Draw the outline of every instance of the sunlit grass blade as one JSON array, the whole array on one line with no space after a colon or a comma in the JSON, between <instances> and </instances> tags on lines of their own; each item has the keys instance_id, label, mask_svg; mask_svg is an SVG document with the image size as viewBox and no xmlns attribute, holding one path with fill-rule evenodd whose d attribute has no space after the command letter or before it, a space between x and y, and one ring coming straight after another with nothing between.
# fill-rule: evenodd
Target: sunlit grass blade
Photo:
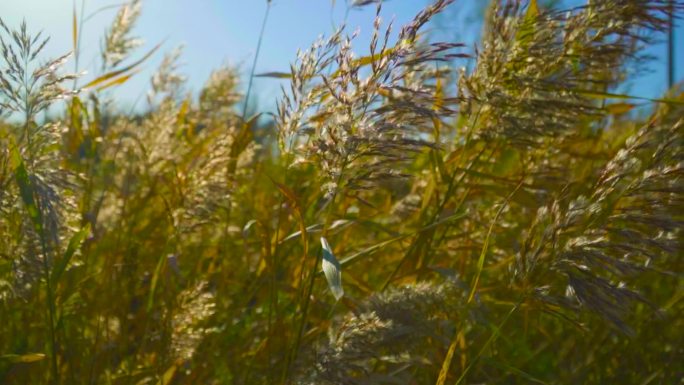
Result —
<instances>
[{"instance_id":1,"label":"sunlit grass blade","mask_svg":"<svg viewBox=\"0 0 684 385\"><path fill-rule=\"evenodd\" d=\"M322 268L330 289L336 300L339 300L344 294L344 290L342 286L341 266L335 257L331 248L327 240L323 237L319 240L321 241L323 257L322 258Z\"/></svg>"}]
</instances>

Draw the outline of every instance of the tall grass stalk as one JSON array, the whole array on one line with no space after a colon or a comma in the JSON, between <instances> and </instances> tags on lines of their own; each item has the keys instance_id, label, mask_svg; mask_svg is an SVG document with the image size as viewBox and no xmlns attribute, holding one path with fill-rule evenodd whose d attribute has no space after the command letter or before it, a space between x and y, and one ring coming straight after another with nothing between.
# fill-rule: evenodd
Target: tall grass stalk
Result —
<instances>
[{"instance_id":1,"label":"tall grass stalk","mask_svg":"<svg viewBox=\"0 0 684 385\"><path fill-rule=\"evenodd\" d=\"M288 71L256 75L273 2L267 1L247 80L230 64L215 69L196 92L190 92L181 48L166 52L150 80L144 108L117 109L118 87L129 81L160 46L138 53L137 27L143 2L135 0L87 12L73 1L72 36L76 57L92 16L114 8L95 67L102 71L76 83L76 75L61 72L70 55L44 62L45 37L31 35L25 23L15 30L0 22L0 357L0 384L348 384L674 383L680 380L682 329L681 243L684 206L684 97L679 83L657 98L619 93L642 72L657 67L647 48L669 34L684 5L670 0L593 0L567 10L549 2L507 0L491 2L483 19L481 40L473 47L425 33L433 18L461 2L434 0L403 27L382 19L393 12L393 2L345 1L346 12L376 9L366 45L345 23L333 23L333 30L296 54ZM251 113L255 76L284 82L275 113Z\"/></svg>"}]
</instances>

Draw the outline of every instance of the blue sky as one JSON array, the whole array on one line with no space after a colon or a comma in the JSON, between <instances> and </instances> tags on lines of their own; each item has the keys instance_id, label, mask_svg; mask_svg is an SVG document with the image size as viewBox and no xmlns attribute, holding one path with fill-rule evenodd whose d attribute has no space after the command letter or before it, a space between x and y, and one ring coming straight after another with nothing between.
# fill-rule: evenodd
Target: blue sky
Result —
<instances>
[{"instance_id":1,"label":"blue sky","mask_svg":"<svg viewBox=\"0 0 684 385\"><path fill-rule=\"evenodd\" d=\"M146 42L137 52L138 56L157 43L164 41L163 49L170 50L182 43L185 47L182 70L189 78L189 90L198 90L214 68L226 63L237 65L245 75L249 73L267 0L143 0L142 15L134 32ZM330 34L333 24L343 21L346 7L345 0L326 0L273 0L256 73L287 70L298 48L305 48L321 34ZM8 26L17 26L25 18L31 31L44 30L52 39L46 50L46 58L71 51L71 23L73 0L0 0L0 14ZM478 6L484 0L460 0L438 21L439 33L453 41L473 42L477 32ZM116 9L109 9L90 19L83 28L81 68L88 70L87 80L97 73L99 45L105 30L114 16ZM144 69L130 81L116 90L116 96L129 107L139 100L137 107L144 106L144 94L149 87L149 78L163 56L159 53L145 64ZM389 0L384 3L383 18L386 22L393 18L397 27L411 20L414 15L427 4L429 0ZM664 60L652 64L653 73L642 77L628 90L633 94L651 97L659 96L665 89ZM347 22L350 31L360 27L361 33L357 45L362 53L366 46L375 10L373 6L349 11ZM256 79L255 86L260 109L271 109L279 92L279 82L272 79ZM85 15L102 7L119 3L119 0L85 0ZM664 58L665 45L651 47L649 53ZM684 46L684 28L678 27L676 35L677 44ZM684 49L678 49L677 68L684 67ZM684 74L680 68L675 76L680 80ZM82 0L76 0L79 8Z\"/></svg>"}]
</instances>

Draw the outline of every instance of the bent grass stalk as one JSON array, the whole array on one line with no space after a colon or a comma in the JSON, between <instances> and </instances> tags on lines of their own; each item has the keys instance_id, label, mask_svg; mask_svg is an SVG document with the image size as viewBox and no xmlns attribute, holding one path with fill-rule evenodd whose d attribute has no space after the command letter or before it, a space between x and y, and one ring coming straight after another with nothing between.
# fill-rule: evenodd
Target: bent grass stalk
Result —
<instances>
[{"instance_id":1,"label":"bent grass stalk","mask_svg":"<svg viewBox=\"0 0 684 385\"><path fill-rule=\"evenodd\" d=\"M492 2L477 50L455 42L434 42L424 28L435 16L453 20L449 0L437 0L398 31L381 21L393 2L347 1L346 11L376 6L369 45L363 47L343 25L297 55L289 71L257 75L267 24L278 8L268 0L244 89L237 69L226 65L213 72L195 97L189 93L178 50L168 53L152 78L144 111L117 109L118 86L132 78L157 48L134 58L139 0L95 10L117 9L98 64L103 73L82 82L58 72L66 57L39 66L31 56L43 40L0 24L0 277L0 382L10 384L104 383L167 384L221 383L282 384L455 383L669 383L678 381L682 290L679 283L684 169L681 164L684 136L680 85L658 98L616 92L648 63L644 49L668 32L668 20L683 11L684 4L667 0L592 0L588 5L566 10L537 6L536 1ZM286 82L275 113L248 118L259 75ZM74 0L71 36L78 69L91 15ZM52 102L67 98L65 109L39 116ZM320 266L324 254L310 240L328 239L325 269ZM36 332L18 333L26 325L40 325ZM344 295L337 279L344 274Z\"/></svg>"}]
</instances>

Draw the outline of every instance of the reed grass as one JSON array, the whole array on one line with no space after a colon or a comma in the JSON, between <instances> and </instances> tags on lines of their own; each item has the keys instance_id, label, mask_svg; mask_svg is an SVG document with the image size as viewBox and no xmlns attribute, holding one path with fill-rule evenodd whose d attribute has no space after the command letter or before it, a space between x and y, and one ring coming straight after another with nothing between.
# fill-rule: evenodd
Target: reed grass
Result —
<instances>
[{"instance_id":1,"label":"reed grass","mask_svg":"<svg viewBox=\"0 0 684 385\"><path fill-rule=\"evenodd\" d=\"M226 65L215 70L195 97L187 91L181 48L168 52L151 80L146 106L138 113L115 110L117 86L126 82L157 48L141 53L134 29L142 4L136 0L121 5L103 39L100 72L86 79L62 70L70 55L43 62L41 51L49 41L23 23L16 29L0 21L0 383L7 384L560 384L675 384L682 379L683 342L682 227L684 220L684 92L678 83L656 100L621 94L620 86L654 63L644 53L646 47L664 36L684 9L683 3L663 0L593 0L573 9L559 9L530 1L495 1L490 4L478 48L428 39L427 24L456 1L436 0L402 28L382 21L381 13L392 2L351 1L347 7L377 7L370 46L361 48L343 25L297 54L288 72L249 75L244 95L240 69ZM287 79L275 113L246 116L254 76ZM78 52L84 21L74 10L74 49ZM61 112L46 119L40 116L50 105Z\"/></svg>"}]
</instances>

